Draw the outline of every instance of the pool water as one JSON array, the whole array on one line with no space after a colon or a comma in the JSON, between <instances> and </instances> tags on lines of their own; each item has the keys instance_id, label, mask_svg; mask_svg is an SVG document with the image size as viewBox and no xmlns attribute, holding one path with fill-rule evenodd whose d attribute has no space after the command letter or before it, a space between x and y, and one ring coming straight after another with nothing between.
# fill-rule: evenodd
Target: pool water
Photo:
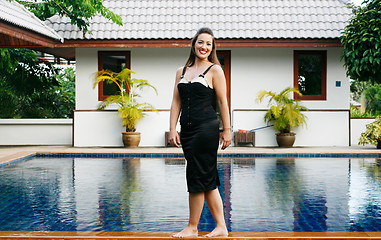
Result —
<instances>
[{"instance_id":1,"label":"pool water","mask_svg":"<svg viewBox=\"0 0 381 240\"><path fill-rule=\"evenodd\" d=\"M179 231L187 224L188 214L188 195L186 191L185 172L185 161L181 159L147 158L36 158L0 169L0 231ZM244 231L264 232L285 231L319 232L324 231L381 231L381 159L341 158L297 158L293 159L261 158L249 159L219 159L218 170L221 182L220 191L224 204L225 216L229 231L239 232ZM205 207L200 220L199 231L210 231L216 226L209 211Z\"/></svg>"}]
</instances>

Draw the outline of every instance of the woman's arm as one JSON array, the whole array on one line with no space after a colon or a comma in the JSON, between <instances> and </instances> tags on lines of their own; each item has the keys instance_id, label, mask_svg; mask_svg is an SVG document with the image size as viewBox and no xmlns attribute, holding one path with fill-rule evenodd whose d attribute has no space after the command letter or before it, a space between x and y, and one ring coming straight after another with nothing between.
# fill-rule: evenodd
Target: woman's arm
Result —
<instances>
[{"instance_id":1,"label":"woman's arm","mask_svg":"<svg viewBox=\"0 0 381 240\"><path fill-rule=\"evenodd\" d=\"M212 78L213 86L216 92L217 100L218 105L220 110L224 130L223 131L221 140L222 146L221 148L224 149L228 147L231 143L232 137L231 138L231 134L230 115L227 101L226 92L226 82L223 70L222 69L219 65L217 65L211 69L212 71Z\"/></svg>"},{"instance_id":2,"label":"woman's arm","mask_svg":"<svg viewBox=\"0 0 381 240\"><path fill-rule=\"evenodd\" d=\"M179 81L181 76L182 68L179 68L176 73L175 85L174 86L173 96L170 113L170 130L169 137L170 143L177 147L180 147L180 138L176 130L176 127L180 113L181 107L181 101L178 90L177 85Z\"/></svg>"}]
</instances>

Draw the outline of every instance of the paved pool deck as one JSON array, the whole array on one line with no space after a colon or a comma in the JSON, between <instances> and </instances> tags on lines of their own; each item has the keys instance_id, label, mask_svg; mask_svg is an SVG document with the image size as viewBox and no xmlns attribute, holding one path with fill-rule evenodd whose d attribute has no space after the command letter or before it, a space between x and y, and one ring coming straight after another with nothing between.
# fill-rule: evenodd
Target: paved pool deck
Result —
<instances>
[{"instance_id":1,"label":"paved pool deck","mask_svg":"<svg viewBox=\"0 0 381 240\"><path fill-rule=\"evenodd\" d=\"M182 149L174 147L142 147L134 148L112 147L83 147L61 146L0 146L0 164L33 154L40 153L103 153L111 154L113 153L128 154L182 154ZM219 149L219 154L381 154L381 149L376 149L376 147L371 145L363 146L359 146L344 147L294 147L290 148L268 147L229 147L224 150Z\"/></svg>"},{"instance_id":2,"label":"paved pool deck","mask_svg":"<svg viewBox=\"0 0 381 240\"><path fill-rule=\"evenodd\" d=\"M100 153L110 154L114 153L129 154L182 154L181 148L170 147L166 148L162 147L150 148L152 147L125 148L97 147L97 148L62 146L0 146L0 164L38 153ZM0 231L0 239L172 239L173 232L20 232ZM349 147L295 147L291 148L239 147L230 147L225 150L219 150L219 154L381 154L381 149L377 149L373 146L353 146ZM381 239L381 232L231 232L227 238L212 238L215 239ZM200 239L203 233L199 233Z\"/></svg>"}]
</instances>

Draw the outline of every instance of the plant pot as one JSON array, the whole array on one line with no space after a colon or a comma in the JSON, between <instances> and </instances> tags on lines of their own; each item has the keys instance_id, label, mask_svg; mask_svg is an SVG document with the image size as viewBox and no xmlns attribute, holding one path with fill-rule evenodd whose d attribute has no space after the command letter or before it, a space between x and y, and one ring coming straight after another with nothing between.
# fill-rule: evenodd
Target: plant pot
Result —
<instances>
[{"instance_id":1,"label":"plant pot","mask_svg":"<svg viewBox=\"0 0 381 240\"><path fill-rule=\"evenodd\" d=\"M279 147L292 147L295 141L295 136L296 134L292 132L293 133L276 133L276 139Z\"/></svg>"},{"instance_id":2,"label":"plant pot","mask_svg":"<svg viewBox=\"0 0 381 240\"><path fill-rule=\"evenodd\" d=\"M124 147L138 147L141 138L140 137L140 132L122 132L122 137L124 145Z\"/></svg>"},{"instance_id":3,"label":"plant pot","mask_svg":"<svg viewBox=\"0 0 381 240\"><path fill-rule=\"evenodd\" d=\"M377 142L377 149L381 149L381 140L380 140L378 141Z\"/></svg>"}]
</instances>

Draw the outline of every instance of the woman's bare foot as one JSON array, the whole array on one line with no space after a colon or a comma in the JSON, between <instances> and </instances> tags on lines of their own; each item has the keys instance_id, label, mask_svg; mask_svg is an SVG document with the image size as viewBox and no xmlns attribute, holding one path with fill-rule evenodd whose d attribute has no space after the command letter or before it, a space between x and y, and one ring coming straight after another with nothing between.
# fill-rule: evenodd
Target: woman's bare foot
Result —
<instances>
[{"instance_id":1,"label":"woman's bare foot","mask_svg":"<svg viewBox=\"0 0 381 240\"><path fill-rule=\"evenodd\" d=\"M213 231L208 234L203 237L205 237L209 238L210 237L228 237L228 232L226 228L220 227L216 227Z\"/></svg>"},{"instance_id":2,"label":"woman's bare foot","mask_svg":"<svg viewBox=\"0 0 381 240\"><path fill-rule=\"evenodd\" d=\"M176 238L185 238L196 237L197 239L198 235L198 231L197 228L193 228L193 227L188 226L180 232L176 234L175 234L171 237Z\"/></svg>"}]
</instances>

